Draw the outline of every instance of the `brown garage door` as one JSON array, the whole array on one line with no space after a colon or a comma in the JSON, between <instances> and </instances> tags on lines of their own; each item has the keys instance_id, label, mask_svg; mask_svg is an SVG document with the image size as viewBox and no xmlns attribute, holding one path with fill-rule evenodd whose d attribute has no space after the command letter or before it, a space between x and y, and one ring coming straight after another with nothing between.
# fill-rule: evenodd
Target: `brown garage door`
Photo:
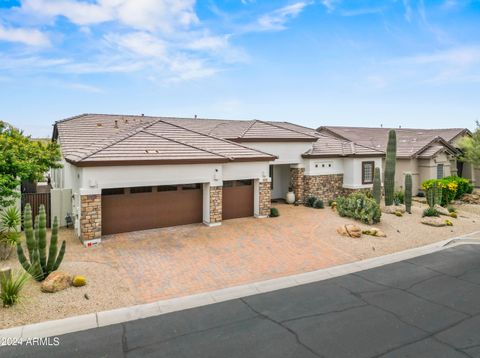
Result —
<instances>
[{"instance_id":1,"label":"brown garage door","mask_svg":"<svg viewBox=\"0 0 480 358\"><path fill-rule=\"evenodd\" d=\"M149 187L142 187L119 189L103 189L102 194L102 235L165 227L202 222L202 200L203 192L201 184L184 185Z\"/></svg>"},{"instance_id":2,"label":"brown garage door","mask_svg":"<svg viewBox=\"0 0 480 358\"><path fill-rule=\"evenodd\" d=\"M254 189L253 180L240 180L236 181L224 181L223 185L222 204L222 214L223 220L253 216L254 214Z\"/></svg>"}]
</instances>

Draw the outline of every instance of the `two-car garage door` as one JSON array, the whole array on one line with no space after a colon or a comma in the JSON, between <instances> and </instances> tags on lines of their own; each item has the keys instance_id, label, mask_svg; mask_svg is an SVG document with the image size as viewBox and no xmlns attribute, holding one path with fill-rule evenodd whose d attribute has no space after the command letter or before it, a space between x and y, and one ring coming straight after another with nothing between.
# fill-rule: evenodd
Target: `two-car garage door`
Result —
<instances>
[{"instance_id":1,"label":"two-car garage door","mask_svg":"<svg viewBox=\"0 0 480 358\"><path fill-rule=\"evenodd\" d=\"M201 223L203 219L203 193L202 184L188 184L186 185L176 185L106 189L102 190L102 235L112 234L196 223ZM236 218L253 216L254 208L254 191L253 180L224 181L222 200L222 219L226 220Z\"/></svg>"},{"instance_id":2,"label":"two-car garage door","mask_svg":"<svg viewBox=\"0 0 480 358\"><path fill-rule=\"evenodd\" d=\"M150 187L143 187L112 189L103 189L102 194L102 235L142 230L202 222L203 191L201 184L189 184L187 185L178 185Z\"/></svg>"}]
</instances>

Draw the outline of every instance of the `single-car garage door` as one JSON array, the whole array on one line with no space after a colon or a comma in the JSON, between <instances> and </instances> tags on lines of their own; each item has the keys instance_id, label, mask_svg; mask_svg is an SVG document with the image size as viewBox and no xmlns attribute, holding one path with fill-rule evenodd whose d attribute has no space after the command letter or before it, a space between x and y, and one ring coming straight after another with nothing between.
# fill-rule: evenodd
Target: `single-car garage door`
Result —
<instances>
[{"instance_id":1,"label":"single-car garage door","mask_svg":"<svg viewBox=\"0 0 480 358\"><path fill-rule=\"evenodd\" d=\"M238 180L234 181L223 181L222 208L222 216L223 220L253 216L254 214L254 189L253 180Z\"/></svg>"},{"instance_id":2,"label":"single-car garage door","mask_svg":"<svg viewBox=\"0 0 480 358\"><path fill-rule=\"evenodd\" d=\"M191 184L187 185L176 185L149 187L142 187L111 189L102 189L102 234L104 235L180 225L202 222L203 192L201 184Z\"/></svg>"}]
</instances>

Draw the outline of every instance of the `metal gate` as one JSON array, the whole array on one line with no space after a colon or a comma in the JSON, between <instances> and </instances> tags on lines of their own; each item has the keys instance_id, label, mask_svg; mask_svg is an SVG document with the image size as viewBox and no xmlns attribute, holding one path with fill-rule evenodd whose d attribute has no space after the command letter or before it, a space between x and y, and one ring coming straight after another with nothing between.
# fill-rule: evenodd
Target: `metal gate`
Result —
<instances>
[{"instance_id":1,"label":"metal gate","mask_svg":"<svg viewBox=\"0 0 480 358\"><path fill-rule=\"evenodd\" d=\"M23 215L24 209L27 203L31 205L32 211L32 215L34 219L38 215L40 206L43 205L45 206L46 214L46 225L49 229L51 225L51 204L50 193L23 193L21 199L21 203L22 217Z\"/></svg>"}]
</instances>

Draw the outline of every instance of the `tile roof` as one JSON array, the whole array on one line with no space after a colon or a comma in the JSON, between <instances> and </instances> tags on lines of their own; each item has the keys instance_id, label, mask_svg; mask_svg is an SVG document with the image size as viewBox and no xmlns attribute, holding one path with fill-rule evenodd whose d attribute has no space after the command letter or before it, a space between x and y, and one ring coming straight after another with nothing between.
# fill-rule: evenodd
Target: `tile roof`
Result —
<instances>
[{"instance_id":1,"label":"tile roof","mask_svg":"<svg viewBox=\"0 0 480 358\"><path fill-rule=\"evenodd\" d=\"M338 157L357 156L384 156L384 152L357 144L350 141L344 140L331 136L319 134L317 141L313 144L312 149L303 154L303 157L308 158L315 158L330 157L334 156Z\"/></svg>"},{"instance_id":2,"label":"tile roof","mask_svg":"<svg viewBox=\"0 0 480 358\"><path fill-rule=\"evenodd\" d=\"M419 129L399 128L395 129L397 136L397 157L409 158L418 155L430 145L436 143L448 148L451 152L455 153L456 149L450 144L454 139L469 130L462 128L438 129ZM335 126L323 126L316 129L321 133L325 133L333 135L339 138L352 141L358 144L385 152L388 140L388 132L390 128L345 127Z\"/></svg>"},{"instance_id":3,"label":"tile roof","mask_svg":"<svg viewBox=\"0 0 480 358\"><path fill-rule=\"evenodd\" d=\"M165 120L158 117L94 115L82 115L55 123L54 138L58 137L64 157L77 165L117 165L129 163L134 164L214 162L274 160L275 156L227 140L202 133L190 128L186 128L179 123L172 120Z\"/></svg>"}]
</instances>

